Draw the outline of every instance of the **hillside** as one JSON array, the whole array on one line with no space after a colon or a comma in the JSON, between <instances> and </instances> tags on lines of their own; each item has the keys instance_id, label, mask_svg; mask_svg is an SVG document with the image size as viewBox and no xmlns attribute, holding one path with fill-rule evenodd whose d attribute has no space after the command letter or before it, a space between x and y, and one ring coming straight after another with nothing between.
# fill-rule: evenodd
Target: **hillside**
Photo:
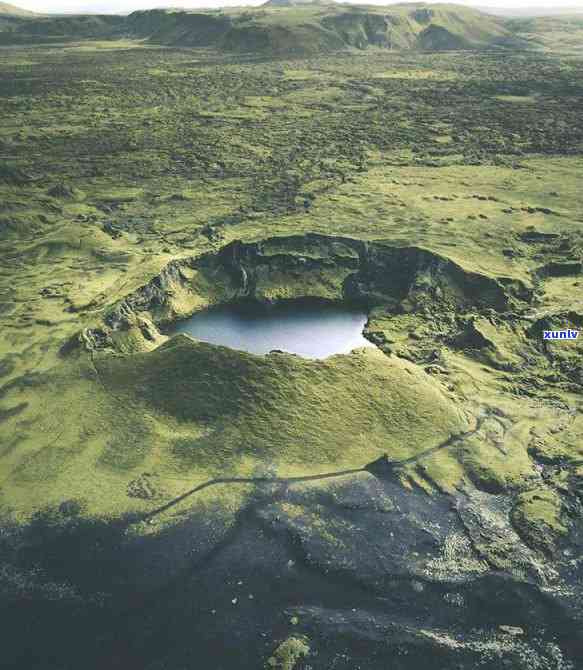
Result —
<instances>
[{"instance_id":1,"label":"hillside","mask_svg":"<svg viewBox=\"0 0 583 670\"><path fill-rule=\"evenodd\" d=\"M543 6L509 7L494 7L486 4L477 7L480 11L508 18L520 18L524 19L531 18L568 16L583 12L583 7L578 1L564 4Z\"/></svg>"},{"instance_id":2,"label":"hillside","mask_svg":"<svg viewBox=\"0 0 583 670\"><path fill-rule=\"evenodd\" d=\"M237 52L253 52L311 54L354 48L362 50L371 47L394 49L416 49L433 51L456 49L470 49L519 44L518 40L503 25L502 21L476 11L453 5L400 5L385 7L338 5L330 3L300 3L295 0L272 0L260 9L217 14L158 11L135 12L128 19L129 27L138 34L159 43L186 46L211 46Z\"/></svg>"},{"instance_id":3,"label":"hillside","mask_svg":"<svg viewBox=\"0 0 583 670\"><path fill-rule=\"evenodd\" d=\"M125 17L110 15L88 15L44 16L31 14L30 16L22 16L0 15L0 45L16 44L20 45L90 39L111 39L125 32Z\"/></svg>"},{"instance_id":4,"label":"hillside","mask_svg":"<svg viewBox=\"0 0 583 670\"><path fill-rule=\"evenodd\" d=\"M338 5L334 0L268 0L260 6L266 8L283 8L303 6L323 6Z\"/></svg>"},{"instance_id":5,"label":"hillside","mask_svg":"<svg viewBox=\"0 0 583 670\"><path fill-rule=\"evenodd\" d=\"M0 2L0 15L21 16L35 16L35 13L21 8L14 5L8 3Z\"/></svg>"},{"instance_id":6,"label":"hillside","mask_svg":"<svg viewBox=\"0 0 583 670\"><path fill-rule=\"evenodd\" d=\"M343 5L327 2L305 3L300 0L270 0L259 9L237 8L230 10L185 11L177 10L153 10L137 11L127 16L70 16L27 20L5 26L0 34L1 43L18 43L52 41L59 39L108 39L122 35L145 39L153 43L172 46L207 47L238 53L260 53L268 55L311 55L349 49L363 50L369 48L420 50L434 51L527 45L505 27L502 20L470 9L454 5L439 5L409 4L386 7Z\"/></svg>"},{"instance_id":7,"label":"hillside","mask_svg":"<svg viewBox=\"0 0 583 670\"><path fill-rule=\"evenodd\" d=\"M572 15L523 18L516 18L507 22L507 26L520 37L539 47L552 51L580 53L583 49L583 14L572 14Z\"/></svg>"}]
</instances>

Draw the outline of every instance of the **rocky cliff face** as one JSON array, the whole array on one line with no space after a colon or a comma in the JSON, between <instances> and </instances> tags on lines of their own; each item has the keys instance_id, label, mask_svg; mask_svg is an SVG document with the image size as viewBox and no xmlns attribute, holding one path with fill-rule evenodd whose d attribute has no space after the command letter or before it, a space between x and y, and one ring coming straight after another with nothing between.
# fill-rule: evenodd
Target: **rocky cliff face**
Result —
<instances>
[{"instance_id":1,"label":"rocky cliff face","mask_svg":"<svg viewBox=\"0 0 583 670\"><path fill-rule=\"evenodd\" d=\"M420 247L396 247L380 242L368 242L347 238L308 234L308 235L273 238L251 243L231 242L218 252L170 263L160 274L112 308L99 329L102 335L88 338L115 348L115 333L139 329L151 344L159 341L155 326L161 326L211 305L243 299L263 301L309 298L354 302L396 313L446 314L459 316L472 310L509 311L516 303L527 303L532 297L532 290L521 282L507 277L492 277L464 268L450 259Z\"/></svg>"}]
</instances>

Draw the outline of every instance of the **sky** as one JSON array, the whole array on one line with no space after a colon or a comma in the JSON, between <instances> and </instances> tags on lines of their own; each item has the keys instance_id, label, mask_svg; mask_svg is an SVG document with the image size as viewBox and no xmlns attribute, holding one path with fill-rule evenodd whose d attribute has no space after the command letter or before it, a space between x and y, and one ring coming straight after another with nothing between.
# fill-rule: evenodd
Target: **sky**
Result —
<instances>
[{"instance_id":1,"label":"sky","mask_svg":"<svg viewBox=\"0 0 583 670\"><path fill-rule=\"evenodd\" d=\"M252 6L262 5L265 0L6 0L22 8L43 13L82 11L117 13L125 13L140 9L146 9L163 6L192 8L247 5ZM576 11L583 11L583 0L527 0L450 0L457 4L482 8L486 7L499 8L539 10L548 9L554 10L558 7ZM351 4L371 4L388 5L394 3L388 0L351 0ZM425 0L429 2L443 1L445 0Z\"/></svg>"}]
</instances>

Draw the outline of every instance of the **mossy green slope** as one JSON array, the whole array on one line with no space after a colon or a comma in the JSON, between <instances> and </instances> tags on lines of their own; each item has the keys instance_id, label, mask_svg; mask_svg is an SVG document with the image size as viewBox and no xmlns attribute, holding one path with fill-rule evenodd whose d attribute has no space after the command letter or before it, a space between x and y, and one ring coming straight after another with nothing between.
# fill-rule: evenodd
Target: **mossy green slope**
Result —
<instances>
[{"instance_id":1,"label":"mossy green slope","mask_svg":"<svg viewBox=\"0 0 583 670\"><path fill-rule=\"evenodd\" d=\"M394 5L387 7L344 5L332 3L300 3L274 7L268 5L255 9L239 8L216 11L153 10L137 11L127 16L72 16L37 18L33 17L5 25L0 31L0 39L5 43L16 43L52 41L59 39L107 39L128 35L157 44L193 47L211 47L232 52L245 53L252 52L270 56L287 54L306 55L349 49L365 49L372 47L391 49L418 49L431 51L492 48L501 46L524 47L528 42L518 39L505 27L500 19L457 5Z\"/></svg>"},{"instance_id":2,"label":"mossy green slope","mask_svg":"<svg viewBox=\"0 0 583 670\"><path fill-rule=\"evenodd\" d=\"M470 427L468 420L442 386L409 362L387 356L374 349L365 349L348 356L336 356L323 361L309 361L293 355L277 354L261 357L195 341L181 334L150 353L121 356L95 356L93 363L72 361L51 373L5 388L4 398L15 410L3 418L3 428L15 437L0 456L4 501L22 513L69 496L83 498L93 512L108 513L132 503L124 499L128 484L145 471L168 477L179 487L210 476L248 474L255 468L274 468L280 476L362 467L386 453L396 461L430 449ZM19 486L29 489L25 496L18 493ZM170 484L169 495L177 493Z\"/></svg>"},{"instance_id":3,"label":"mossy green slope","mask_svg":"<svg viewBox=\"0 0 583 670\"><path fill-rule=\"evenodd\" d=\"M14 667L108 667L116 657L124 668L260 667L289 665L419 668L425 665L558 668L580 640L580 549L583 478L583 340L546 344L540 337L545 328L583 328L581 201L583 68L577 58L534 50L420 51L407 48L359 48L385 36L379 8L340 10L360 17L325 30L299 9L267 11L247 24L262 35L287 21L285 47L297 45L300 26L308 48L346 32L338 55L283 60L222 49L173 47L141 39L66 40L54 34L50 47L0 48L0 512L18 517L2 526L0 579L6 624L3 657L26 659ZM311 294L330 299L371 298L367 334L380 348L317 362L280 354L257 357L182 338L167 341L155 328L177 315L252 294L266 300ZM384 453L411 460L348 474ZM264 480L332 472L336 477L299 482ZM112 618L102 595L112 592L119 617ZM98 622L80 615L86 604L99 610ZM209 485L168 508L163 506L204 483ZM144 587L152 596L133 598L134 589ZM407 37L406 20L391 32ZM438 50L444 33L429 35ZM225 474L247 479L216 483ZM212 637L212 658L201 661Z\"/></svg>"},{"instance_id":4,"label":"mossy green slope","mask_svg":"<svg viewBox=\"0 0 583 670\"><path fill-rule=\"evenodd\" d=\"M93 511L121 512L145 504L127 496L129 482L165 462L164 496L177 495L215 470L180 467L192 441L218 449L239 433L231 427L163 419L158 408L124 390L115 401L118 380L103 389L88 361L58 353L79 330L97 328L123 301L156 279L169 264L216 254L230 243L263 243L268 256L294 258L293 273L257 273L259 294L266 298L310 294L339 299L354 256L346 247L346 272L337 272L342 256L330 257L319 244L289 248L289 238L313 241L313 233L391 250L420 250L439 267L461 267L460 281L438 283L439 273L421 272L402 315L375 308L367 331L385 350L427 369L441 388L454 390L463 406L476 413L484 406L502 411L500 422L490 417L481 432L452 450L439 451L408 467L404 479L413 486L452 491L468 481L486 490L506 493L532 487L537 465L577 452L577 432L565 420L580 388L580 341L543 350L537 334L543 323L574 324L583 309L579 298L581 134L583 130L578 104L582 71L566 59L506 52L428 54L376 50L325 58L251 63L206 50L150 48L125 40L43 49L2 49L3 90L0 243L0 379L2 386L0 433L4 504L24 512L77 495L94 501ZM175 311L181 315L240 294L241 283L226 284L224 276L201 273L191 275L191 287L172 286ZM458 316L455 298L469 276L487 278L485 286L534 289L533 301L519 304L512 318L493 303L468 302ZM117 352L134 352L145 342L138 320L132 330L115 330ZM318 272L299 270L299 257L318 260ZM253 470L256 459L228 464L239 471ZM301 458L297 471L321 469ZM255 435L250 418L245 418L245 435Z\"/></svg>"},{"instance_id":5,"label":"mossy green slope","mask_svg":"<svg viewBox=\"0 0 583 670\"><path fill-rule=\"evenodd\" d=\"M506 25L511 30L523 39L528 41L534 46L549 51L558 51L566 53L581 54L583 50L583 17L580 13L571 15L528 18L520 18L509 20Z\"/></svg>"},{"instance_id":6,"label":"mossy green slope","mask_svg":"<svg viewBox=\"0 0 583 670\"><path fill-rule=\"evenodd\" d=\"M157 42L168 44L196 46L213 46L233 51L248 52L312 54L349 48L365 49L369 47L404 49L418 48L432 50L493 47L502 45L517 46L521 43L505 28L500 20L473 10L453 5L396 5L388 7L358 6L317 3L305 3L272 9L265 6L258 10L232 11L219 14L156 11L150 12L136 12L128 18L133 29Z\"/></svg>"},{"instance_id":7,"label":"mossy green slope","mask_svg":"<svg viewBox=\"0 0 583 670\"><path fill-rule=\"evenodd\" d=\"M109 39L124 34L125 17L110 15L81 15L45 16L31 13L13 15L8 12L4 15L0 13L0 44L16 45L20 44L61 42L68 40Z\"/></svg>"}]
</instances>

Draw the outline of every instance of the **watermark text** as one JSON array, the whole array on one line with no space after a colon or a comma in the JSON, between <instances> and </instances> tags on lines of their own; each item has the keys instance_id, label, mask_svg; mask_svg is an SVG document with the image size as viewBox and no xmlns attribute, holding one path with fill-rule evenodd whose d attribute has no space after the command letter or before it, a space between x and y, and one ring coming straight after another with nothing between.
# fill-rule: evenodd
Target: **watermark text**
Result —
<instances>
[{"instance_id":1,"label":"watermark text","mask_svg":"<svg viewBox=\"0 0 583 670\"><path fill-rule=\"evenodd\" d=\"M543 340L555 340L559 339L564 340L576 340L579 335L579 330L566 329L568 330L543 330Z\"/></svg>"}]
</instances>

